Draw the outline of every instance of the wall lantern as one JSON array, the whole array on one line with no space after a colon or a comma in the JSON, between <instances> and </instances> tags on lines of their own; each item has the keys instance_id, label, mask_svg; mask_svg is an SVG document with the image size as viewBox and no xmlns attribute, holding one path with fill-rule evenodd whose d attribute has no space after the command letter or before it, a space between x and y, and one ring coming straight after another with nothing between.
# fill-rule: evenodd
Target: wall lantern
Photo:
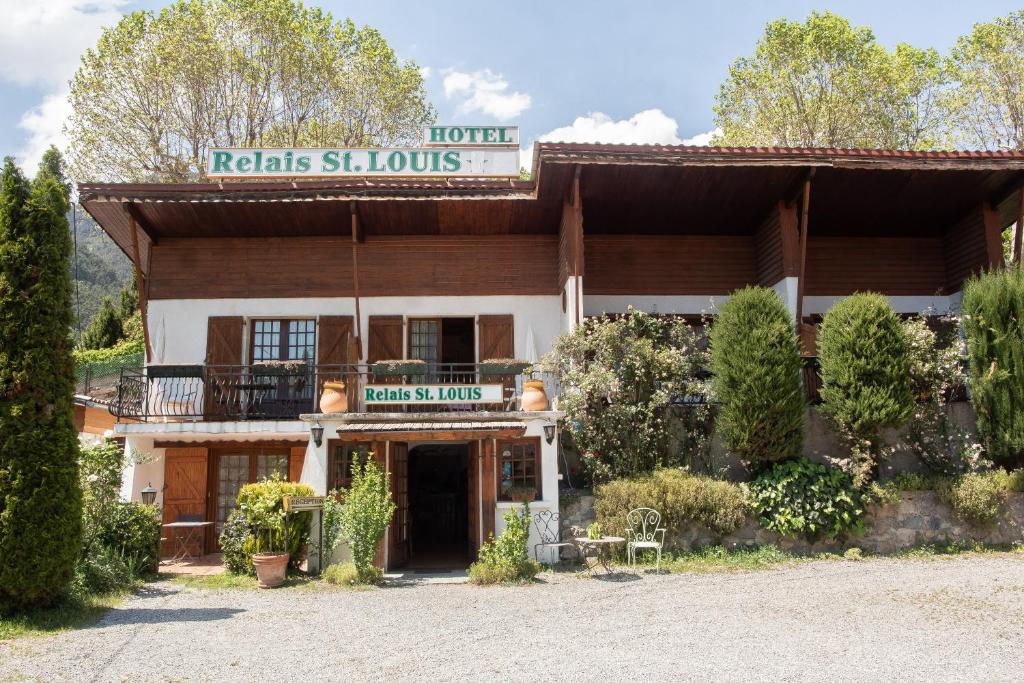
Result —
<instances>
[{"instance_id":1,"label":"wall lantern","mask_svg":"<svg viewBox=\"0 0 1024 683\"><path fill-rule=\"evenodd\" d=\"M153 505L155 502L157 492L155 488L153 488L150 481L146 487L141 490L140 494L141 502L146 505Z\"/></svg>"},{"instance_id":2,"label":"wall lantern","mask_svg":"<svg viewBox=\"0 0 1024 683\"><path fill-rule=\"evenodd\" d=\"M310 430L314 443L316 447L320 447L323 441L324 427L317 422L316 422L311 426Z\"/></svg>"},{"instance_id":3,"label":"wall lantern","mask_svg":"<svg viewBox=\"0 0 1024 683\"><path fill-rule=\"evenodd\" d=\"M552 444L556 433L556 426L553 424L547 424L549 425L544 425L543 430L544 436L547 444Z\"/></svg>"}]
</instances>

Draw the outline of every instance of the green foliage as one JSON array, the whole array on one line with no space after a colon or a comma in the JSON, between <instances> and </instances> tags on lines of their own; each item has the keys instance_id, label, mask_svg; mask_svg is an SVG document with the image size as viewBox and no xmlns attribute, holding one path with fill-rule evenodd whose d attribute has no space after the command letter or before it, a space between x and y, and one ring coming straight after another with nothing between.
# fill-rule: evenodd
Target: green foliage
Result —
<instances>
[{"instance_id":1,"label":"green foliage","mask_svg":"<svg viewBox=\"0 0 1024 683\"><path fill-rule=\"evenodd\" d=\"M321 523L322 536L321 563L328 563L343 537L342 528L342 510L343 504L340 500L341 494L338 490L329 493L324 502Z\"/></svg>"},{"instance_id":2,"label":"green foliage","mask_svg":"<svg viewBox=\"0 0 1024 683\"><path fill-rule=\"evenodd\" d=\"M941 483L936 490L940 498L950 504L955 513L966 522L978 526L988 526L996 522L1008 497L1009 485L1008 475L1002 471L992 471L967 474Z\"/></svg>"},{"instance_id":3,"label":"green foliage","mask_svg":"<svg viewBox=\"0 0 1024 683\"><path fill-rule=\"evenodd\" d=\"M789 536L801 535L813 542L821 537L834 538L851 533L856 534L863 531L866 506L871 502L869 494L855 485L852 477L840 469L801 459L778 464L750 483L751 504L764 528Z\"/></svg>"},{"instance_id":4,"label":"green foliage","mask_svg":"<svg viewBox=\"0 0 1024 683\"><path fill-rule=\"evenodd\" d=\"M222 530L220 541L225 566L234 573L253 573L252 555L264 552L287 551L289 555L289 568L296 571L303 558L303 550L308 542L312 515L308 512L294 513L286 516L283 507L283 499L287 496L308 497L316 494L310 485L285 481L278 474L261 481L243 486L239 491L236 508L231 513Z\"/></svg>"},{"instance_id":5,"label":"green foliage","mask_svg":"<svg viewBox=\"0 0 1024 683\"><path fill-rule=\"evenodd\" d=\"M290 0L178 0L158 11L136 11L125 15L116 26L104 30L95 48L87 51L71 83L72 116L68 124L74 177L94 181L193 181L202 177L209 146L282 147L383 147L418 143L422 126L435 120L435 110L427 103L423 78L415 62L401 61L378 31L366 26L359 28L350 20L336 21L328 12Z\"/></svg>"},{"instance_id":6,"label":"green foliage","mask_svg":"<svg viewBox=\"0 0 1024 683\"><path fill-rule=\"evenodd\" d=\"M972 405L976 414L978 431L988 456L995 462L1010 467L1024 466L1024 272L1016 267L1002 271L989 272L967 280L963 290L963 326L967 344L969 379Z\"/></svg>"},{"instance_id":7,"label":"green foliage","mask_svg":"<svg viewBox=\"0 0 1024 683\"><path fill-rule=\"evenodd\" d=\"M783 551L773 544L752 548L728 549L722 546L713 546L696 550L688 550L675 552L663 557L662 566L672 573L700 573L756 570L774 568L780 565L799 561L805 558L799 558Z\"/></svg>"},{"instance_id":8,"label":"green foliage","mask_svg":"<svg viewBox=\"0 0 1024 683\"><path fill-rule=\"evenodd\" d=\"M53 601L69 583L81 547L81 491L78 478L78 442L72 419L74 371L69 333L72 321L69 264L71 244L66 215L68 206L63 176L55 177L53 170L60 160L51 155L31 185L8 158L4 164L0 194L0 412L0 611Z\"/></svg>"},{"instance_id":9,"label":"green foliage","mask_svg":"<svg viewBox=\"0 0 1024 683\"><path fill-rule=\"evenodd\" d=\"M615 480L596 487L594 507L596 518L606 533L624 537L627 526L626 516L630 510L642 507L653 508L662 514L662 526L668 530L666 543L671 545L673 535L689 524L703 525L716 534L723 536L736 531L744 522L746 510L745 496L741 487L732 483L692 474L682 469L661 469L650 475L635 478Z\"/></svg>"},{"instance_id":10,"label":"green foliage","mask_svg":"<svg viewBox=\"0 0 1024 683\"><path fill-rule=\"evenodd\" d=\"M492 537L481 546L478 555L478 560L471 565L468 574L471 582L482 585L500 583L521 583L530 581L541 569L539 563L528 557L528 548L530 517L529 505L525 504L519 509L509 509L504 515L505 528L497 538Z\"/></svg>"},{"instance_id":11,"label":"green foliage","mask_svg":"<svg viewBox=\"0 0 1024 683\"><path fill-rule=\"evenodd\" d=\"M869 27L853 27L848 20L830 12L812 12L804 22L780 19L769 22L752 56L739 58L730 66L729 73L717 96L714 109L716 126L722 130L713 144L750 146L769 145L833 147L872 147L906 149L932 148L943 142L945 114L939 106L939 98L948 78L938 52L898 43L891 53L878 43Z\"/></svg>"},{"instance_id":12,"label":"green foliage","mask_svg":"<svg viewBox=\"0 0 1024 683\"><path fill-rule=\"evenodd\" d=\"M706 395L706 385L697 375L707 364L707 352L700 347L696 333L685 321L647 314L630 307L623 317L588 319L574 331L559 337L545 363L559 372L561 383L560 408L566 412L568 430L583 455L581 463L590 478L597 482L649 472L657 467L683 465L688 457L710 443L711 419L709 408L703 404L686 407L695 419L689 422L688 451L671 449L670 401L690 396Z\"/></svg>"},{"instance_id":13,"label":"green foliage","mask_svg":"<svg viewBox=\"0 0 1024 683\"><path fill-rule=\"evenodd\" d=\"M805 402L800 380L801 362L799 344L790 316L782 300L773 290L761 287L748 287L734 292L722 306L709 334L714 394L719 402L716 429L725 446L750 466L759 467L765 464L798 456L803 452L803 437Z\"/></svg>"},{"instance_id":14,"label":"green foliage","mask_svg":"<svg viewBox=\"0 0 1024 683\"><path fill-rule=\"evenodd\" d=\"M109 298L104 298L99 312L82 334L81 344L84 349L100 349L114 346L124 335L123 323L120 314Z\"/></svg>"},{"instance_id":15,"label":"green foliage","mask_svg":"<svg viewBox=\"0 0 1024 683\"><path fill-rule=\"evenodd\" d=\"M365 461L352 464L351 483L346 491L340 517L340 526L351 551L361 581L371 583L376 575L373 565L374 556L396 509L390 493L390 474L379 467L372 458L368 457Z\"/></svg>"},{"instance_id":16,"label":"green foliage","mask_svg":"<svg viewBox=\"0 0 1024 683\"><path fill-rule=\"evenodd\" d=\"M822 382L821 393L821 411L832 419L840 433L850 445L851 457L847 468L861 484L869 479L881 453L881 429L901 426L910 419L915 406L910 377L910 344L899 317L882 295L871 293L860 293L847 297L831 308L825 316L818 336L819 358Z\"/></svg>"},{"instance_id":17,"label":"green foliage","mask_svg":"<svg viewBox=\"0 0 1024 683\"><path fill-rule=\"evenodd\" d=\"M322 577L328 584L352 587L379 584L383 579L383 573L380 568L372 567L361 575L355 564L351 562L332 564L325 569Z\"/></svg>"}]
</instances>

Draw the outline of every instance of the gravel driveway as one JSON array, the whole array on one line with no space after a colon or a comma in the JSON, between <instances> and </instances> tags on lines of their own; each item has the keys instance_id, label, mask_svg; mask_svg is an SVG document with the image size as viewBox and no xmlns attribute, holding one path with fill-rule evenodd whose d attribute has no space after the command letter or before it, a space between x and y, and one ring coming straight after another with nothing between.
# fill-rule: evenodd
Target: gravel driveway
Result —
<instances>
[{"instance_id":1,"label":"gravel driveway","mask_svg":"<svg viewBox=\"0 0 1024 683\"><path fill-rule=\"evenodd\" d=\"M924 560L821 561L750 573L624 577L618 581L576 578L573 574L544 575L542 584L519 588L460 585L420 585L355 592L337 589L203 590L156 583L90 628L49 637L0 643L0 680L149 681L184 680L459 680L464 679L539 680L724 680L1020 680L1024 671L1024 554L991 554Z\"/></svg>"}]
</instances>

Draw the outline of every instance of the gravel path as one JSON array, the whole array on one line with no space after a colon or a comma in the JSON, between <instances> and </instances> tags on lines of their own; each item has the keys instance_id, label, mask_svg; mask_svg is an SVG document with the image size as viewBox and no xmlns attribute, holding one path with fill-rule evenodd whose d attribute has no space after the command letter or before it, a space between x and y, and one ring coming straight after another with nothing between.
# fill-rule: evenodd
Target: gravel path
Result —
<instances>
[{"instance_id":1,"label":"gravel path","mask_svg":"<svg viewBox=\"0 0 1024 683\"><path fill-rule=\"evenodd\" d=\"M358 592L310 587L272 591L188 589L169 583L154 584L90 628L48 637L0 643L0 680L95 681L242 680L538 680L812 680L1021 680L1024 669L1024 554L990 554L926 560L822 561L751 573L626 577L617 581L546 575L542 584L518 588L459 585L416 585Z\"/></svg>"}]
</instances>

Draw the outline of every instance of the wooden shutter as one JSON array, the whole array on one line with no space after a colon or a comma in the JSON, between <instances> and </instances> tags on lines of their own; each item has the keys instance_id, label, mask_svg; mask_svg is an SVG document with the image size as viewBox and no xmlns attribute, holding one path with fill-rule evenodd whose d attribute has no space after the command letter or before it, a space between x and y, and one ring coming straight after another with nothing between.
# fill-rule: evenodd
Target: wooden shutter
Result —
<instances>
[{"instance_id":1,"label":"wooden shutter","mask_svg":"<svg viewBox=\"0 0 1024 683\"><path fill-rule=\"evenodd\" d=\"M317 366L357 365L359 361L356 344L353 334L353 316L321 316L318 321L317 358ZM324 381L341 379L345 383L348 400L349 411L357 411L358 387L358 375L354 367L342 373L339 368L321 367L317 372L317 384L314 401L318 403ZM318 408L314 406L314 412L318 412Z\"/></svg>"},{"instance_id":2,"label":"wooden shutter","mask_svg":"<svg viewBox=\"0 0 1024 683\"><path fill-rule=\"evenodd\" d=\"M306 446L290 447L289 458L289 473L288 475L289 481L296 482L300 481L301 475L306 453Z\"/></svg>"},{"instance_id":3,"label":"wooden shutter","mask_svg":"<svg viewBox=\"0 0 1024 683\"><path fill-rule=\"evenodd\" d=\"M368 323L368 362L372 363L382 360L398 360L403 359L404 320L402 316L370 316Z\"/></svg>"},{"instance_id":4,"label":"wooden shutter","mask_svg":"<svg viewBox=\"0 0 1024 683\"><path fill-rule=\"evenodd\" d=\"M479 361L500 358L514 358L514 320L512 315L480 315L478 319L478 339Z\"/></svg>"},{"instance_id":5,"label":"wooden shutter","mask_svg":"<svg viewBox=\"0 0 1024 683\"><path fill-rule=\"evenodd\" d=\"M208 321L206 362L207 370L207 380L204 387L205 391L206 419L214 419L237 413L238 393L236 389L237 385L230 370L223 366L240 366L243 362L243 347L244 317L209 317Z\"/></svg>"},{"instance_id":6,"label":"wooden shutter","mask_svg":"<svg viewBox=\"0 0 1024 683\"><path fill-rule=\"evenodd\" d=\"M204 520L210 519L207 508L207 496L208 448L168 448L165 452L164 469L163 514L163 523L177 522L179 515L201 515ZM162 543L161 555L169 558L175 552L174 530L165 528L163 536L168 539ZM189 548L190 553L197 556L203 554L205 550L203 539L206 534L196 534L196 541ZM184 539L189 530L180 528L177 532Z\"/></svg>"}]
</instances>

